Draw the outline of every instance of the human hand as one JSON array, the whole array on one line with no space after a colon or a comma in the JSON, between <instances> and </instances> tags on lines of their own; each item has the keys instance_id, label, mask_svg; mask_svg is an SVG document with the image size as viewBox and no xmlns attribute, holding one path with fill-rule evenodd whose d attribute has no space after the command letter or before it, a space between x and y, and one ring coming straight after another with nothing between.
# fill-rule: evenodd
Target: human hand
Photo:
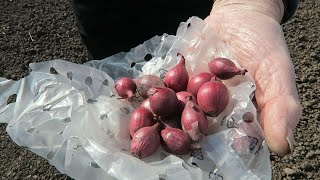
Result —
<instances>
[{"instance_id":1,"label":"human hand","mask_svg":"<svg viewBox=\"0 0 320 180\"><path fill-rule=\"evenodd\" d=\"M216 0L213 6L211 13L205 20L225 43L240 65L248 70L252 75L256 83L257 87L255 95L258 107L261 112L259 119L265 135L266 141L271 151L279 155L285 155L293 151L293 133L298 122L301 116L302 111L295 83L295 74L294 69L283 34L282 28L279 23L283 15L284 8L281 0Z\"/></svg>"}]
</instances>

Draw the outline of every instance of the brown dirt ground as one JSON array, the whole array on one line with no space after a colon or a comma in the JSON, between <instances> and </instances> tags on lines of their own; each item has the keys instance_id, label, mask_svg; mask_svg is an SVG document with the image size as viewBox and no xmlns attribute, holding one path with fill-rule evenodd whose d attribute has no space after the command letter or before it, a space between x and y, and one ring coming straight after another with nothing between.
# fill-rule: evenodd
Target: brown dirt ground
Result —
<instances>
[{"instance_id":1,"label":"brown dirt ground","mask_svg":"<svg viewBox=\"0 0 320 180\"><path fill-rule=\"evenodd\" d=\"M37 62L59 58L66 59L76 63L82 63L86 61L86 51L79 37L75 24L75 19L69 1L59 0L0 0L0 77L4 77L12 79L20 79L28 74L28 64L31 62ZM285 37L287 41L297 74L296 79L303 107L303 116L297 128L297 132L295 133L296 143L295 151L290 156L282 157L273 154L271 155L273 174L273 179L320 179L320 104L320 95L319 91L320 83L320 8L320 1L316 0L301 0L300 6L295 16L288 24L284 25ZM46 160L35 155L26 149L18 146L10 139L5 130L6 124L0 124L0 174L1 180L8 179L68 179L68 177L59 173L53 166L50 166Z\"/></svg>"}]
</instances>

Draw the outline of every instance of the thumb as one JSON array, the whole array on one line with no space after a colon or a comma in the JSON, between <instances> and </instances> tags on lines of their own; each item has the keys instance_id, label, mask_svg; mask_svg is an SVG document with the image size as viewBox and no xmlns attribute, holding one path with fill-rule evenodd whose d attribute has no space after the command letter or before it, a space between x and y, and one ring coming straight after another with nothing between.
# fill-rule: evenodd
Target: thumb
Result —
<instances>
[{"instance_id":1,"label":"thumb","mask_svg":"<svg viewBox=\"0 0 320 180\"><path fill-rule=\"evenodd\" d=\"M300 104L295 82L295 75L293 65L289 54L284 44L280 49L278 45L279 52L275 50L273 55L261 62L258 66L255 74L255 78L257 85L256 98L261 111L260 118L261 125L264 132L265 138L270 150L279 155L285 155L291 153L294 147L294 141L293 134L300 118L302 113L302 109Z\"/></svg>"},{"instance_id":2,"label":"thumb","mask_svg":"<svg viewBox=\"0 0 320 180\"><path fill-rule=\"evenodd\" d=\"M294 139L293 135L296 126L301 115L301 106L294 97L287 95L283 95L281 96L277 96L269 100L262 110L260 118L261 118L262 127L264 132L266 141L271 151L272 151L279 155L285 155L293 152L294 145Z\"/></svg>"}]
</instances>

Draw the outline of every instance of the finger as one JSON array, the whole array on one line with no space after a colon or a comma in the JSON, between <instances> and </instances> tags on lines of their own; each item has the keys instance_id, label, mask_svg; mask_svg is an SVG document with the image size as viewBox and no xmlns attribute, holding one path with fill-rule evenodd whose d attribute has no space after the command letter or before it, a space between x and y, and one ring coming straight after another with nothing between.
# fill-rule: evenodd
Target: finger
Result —
<instances>
[{"instance_id":1,"label":"finger","mask_svg":"<svg viewBox=\"0 0 320 180\"><path fill-rule=\"evenodd\" d=\"M286 155L293 151L294 145L294 141L293 134L300 118L302 109L299 100L297 90L295 85L294 70L290 57L286 48L279 48L279 50L274 52L271 56L260 63L255 74L255 78L257 86L256 94L257 102L261 110L260 120L265 136L266 141L271 151L272 151L279 155ZM285 45L281 47L286 47Z\"/></svg>"},{"instance_id":2,"label":"finger","mask_svg":"<svg viewBox=\"0 0 320 180\"><path fill-rule=\"evenodd\" d=\"M290 96L280 96L272 99L271 98L262 110L261 115L261 119L262 125L264 132L266 141L271 151L279 155L285 155L293 152L294 146L294 141L293 134L296 126L301 114L301 107L294 97Z\"/></svg>"}]
</instances>

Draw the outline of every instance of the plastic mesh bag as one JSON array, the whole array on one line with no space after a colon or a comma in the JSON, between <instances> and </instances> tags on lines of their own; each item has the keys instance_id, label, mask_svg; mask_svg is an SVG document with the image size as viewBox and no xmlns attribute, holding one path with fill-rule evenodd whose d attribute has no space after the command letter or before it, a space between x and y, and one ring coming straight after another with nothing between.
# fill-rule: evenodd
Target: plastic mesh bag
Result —
<instances>
[{"instance_id":1,"label":"plastic mesh bag","mask_svg":"<svg viewBox=\"0 0 320 180\"><path fill-rule=\"evenodd\" d=\"M113 88L115 79L125 76L135 78L147 74L152 74L164 77L165 73L178 62L177 51L185 56L188 73L192 76L200 72L208 71L207 63L214 57L228 57L238 64L228 52L227 48L202 20L196 17L192 17L187 22L181 23L175 36L166 34L155 37L134 48L129 53L120 53L102 60L89 62L82 65L76 64L62 60L55 60L31 64L31 74L17 82L0 78L0 122L8 124L6 130L15 143L28 148L38 155L45 158L61 172L77 180L94 179L119 179L123 180L162 179L168 180L179 179L193 180L208 179L220 180L225 179L271 179L271 167L268 149L258 121L256 108L251 101L255 88L254 81L248 72L245 76L237 76L231 80L224 81L230 91L231 99L227 107L218 117L209 119L210 123L209 127L210 133L203 141L201 150L192 151L189 155L177 156L169 154L160 147L155 154L141 160L130 155L130 139L128 129L130 116L136 106L123 100L119 100ZM13 94L17 94L16 102L7 105L7 98Z\"/></svg>"}]
</instances>

